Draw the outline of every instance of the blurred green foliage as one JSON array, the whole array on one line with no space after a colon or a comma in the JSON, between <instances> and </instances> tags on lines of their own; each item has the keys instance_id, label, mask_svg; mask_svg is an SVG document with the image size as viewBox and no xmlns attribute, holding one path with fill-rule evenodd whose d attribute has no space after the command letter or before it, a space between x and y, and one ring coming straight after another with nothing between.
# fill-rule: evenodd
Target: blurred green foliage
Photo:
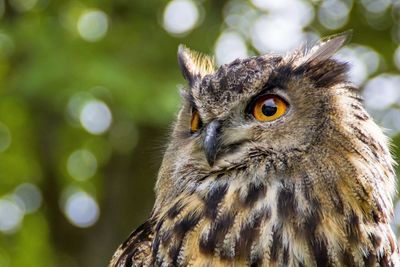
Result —
<instances>
[{"instance_id":1,"label":"blurred green foliage","mask_svg":"<svg viewBox=\"0 0 400 267\"><path fill-rule=\"evenodd\" d=\"M86 1L70 0L0 0L0 267L33 266L49 267L54 266L105 266L117 246L150 212L153 201L153 186L170 126L179 105L178 85L183 83L176 61L177 44L182 43L211 55L221 33L230 27L226 20L229 5L246 5L258 15L270 12L257 6L257 1L194 1L200 15L196 25L182 34L172 34L163 28L164 10L171 1L141 0ZM303 29L322 36L352 28L354 32L353 42L375 49L380 57L379 67L374 75L384 72L397 72L393 59L400 38L399 21L399 2L390 3L386 9L378 14L365 9L368 1L347 1L342 2L351 7L347 22L334 29L324 26L317 14L318 9L325 1L308 2L314 11L312 22ZM82 125L82 111L86 103L93 100L106 104L112 115L112 125L98 134L93 134ZM85 192L94 203L87 202L80 213L97 212L93 207L100 207L92 222L75 222L67 215L71 197L77 192ZM86 36L79 27L83 15L91 11L100 12L100 21L88 21L95 24L106 18L106 26L93 36ZM16 193L21 184L36 185L42 200L40 207L32 212L24 210L29 203ZM246 41L249 55L260 51L250 42ZM77 160L71 159L71 153L82 152ZM74 173L82 171L82 176L72 177ZM395 137L395 143L400 145L400 139Z\"/></svg>"}]
</instances>

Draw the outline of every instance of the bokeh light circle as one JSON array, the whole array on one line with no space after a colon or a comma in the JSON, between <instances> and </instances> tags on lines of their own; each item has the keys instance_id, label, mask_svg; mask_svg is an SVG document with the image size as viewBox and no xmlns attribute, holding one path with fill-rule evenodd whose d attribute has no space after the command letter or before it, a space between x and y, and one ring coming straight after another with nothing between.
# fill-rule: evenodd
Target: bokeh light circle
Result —
<instances>
[{"instance_id":1,"label":"bokeh light circle","mask_svg":"<svg viewBox=\"0 0 400 267\"><path fill-rule=\"evenodd\" d=\"M313 21L314 15L314 8L309 2L300 0L281 0L277 1L257 0L252 0L251 2L260 9L268 11L269 13L280 17L288 21L290 21L304 27L308 25Z\"/></svg>"},{"instance_id":2,"label":"bokeh light circle","mask_svg":"<svg viewBox=\"0 0 400 267\"><path fill-rule=\"evenodd\" d=\"M94 42L98 41L103 38L106 34L108 29L108 18L106 14L102 11L98 10L90 10L83 13L79 18L77 25L78 32L81 37L85 40L89 42Z\"/></svg>"},{"instance_id":3,"label":"bokeh light circle","mask_svg":"<svg viewBox=\"0 0 400 267\"><path fill-rule=\"evenodd\" d=\"M383 110L389 108L392 104L398 103L400 96L400 75L382 74L368 81L365 87L363 92L364 102L367 109L376 110Z\"/></svg>"},{"instance_id":4,"label":"bokeh light circle","mask_svg":"<svg viewBox=\"0 0 400 267\"><path fill-rule=\"evenodd\" d=\"M339 50L333 57L339 60L339 61L349 63L350 67L349 71L350 81L357 85L360 85L366 81L370 75L377 71L380 63L380 57L378 53L374 50L372 48L360 45L354 45L347 47L347 46Z\"/></svg>"},{"instance_id":5,"label":"bokeh light circle","mask_svg":"<svg viewBox=\"0 0 400 267\"><path fill-rule=\"evenodd\" d=\"M36 185L29 183L23 183L18 186L15 190L15 194L18 198L22 200L24 211L26 213L32 213L38 210L42 203L42 195L40 190Z\"/></svg>"},{"instance_id":6,"label":"bokeh light circle","mask_svg":"<svg viewBox=\"0 0 400 267\"><path fill-rule=\"evenodd\" d=\"M318 18L320 23L326 28L331 30L335 30L341 28L347 23L350 10L350 8L347 3L339 0L324 0L319 9L318 14Z\"/></svg>"},{"instance_id":7,"label":"bokeh light circle","mask_svg":"<svg viewBox=\"0 0 400 267\"><path fill-rule=\"evenodd\" d=\"M252 42L254 46L258 51L262 53L271 52L286 52L298 46L302 43L304 37L301 26L297 24L292 21L282 18L278 16L269 16L265 15L258 18L255 22L252 29Z\"/></svg>"},{"instance_id":8,"label":"bokeh light circle","mask_svg":"<svg viewBox=\"0 0 400 267\"><path fill-rule=\"evenodd\" d=\"M368 12L377 13L381 13L385 11L391 4L391 1L389 0L361 0L361 4L366 8Z\"/></svg>"},{"instance_id":9,"label":"bokeh light circle","mask_svg":"<svg viewBox=\"0 0 400 267\"><path fill-rule=\"evenodd\" d=\"M247 47L244 39L238 33L234 32L223 32L218 39L215 46L215 52L217 64L222 65L230 62L238 58L243 58L247 56Z\"/></svg>"},{"instance_id":10,"label":"bokeh light circle","mask_svg":"<svg viewBox=\"0 0 400 267\"><path fill-rule=\"evenodd\" d=\"M390 135L388 136L393 136L399 133L400 131L400 110L397 108L391 108L387 110L386 109L383 116L379 123L384 129L386 134Z\"/></svg>"},{"instance_id":11,"label":"bokeh light circle","mask_svg":"<svg viewBox=\"0 0 400 267\"><path fill-rule=\"evenodd\" d=\"M166 6L163 17L163 26L166 31L172 34L179 35L188 32L194 28L198 22L200 17L199 11L197 5L193 1L189 0L173 0Z\"/></svg>"},{"instance_id":12,"label":"bokeh light circle","mask_svg":"<svg viewBox=\"0 0 400 267\"><path fill-rule=\"evenodd\" d=\"M80 114L80 121L82 125L89 133L96 134L101 134L107 131L112 123L112 115L110 110L104 102L96 100L91 100L84 104Z\"/></svg>"},{"instance_id":13,"label":"bokeh light circle","mask_svg":"<svg viewBox=\"0 0 400 267\"><path fill-rule=\"evenodd\" d=\"M79 191L70 195L67 200L65 204L65 213L69 221L74 225L78 227L83 228L89 227L96 223L99 217L100 213L99 207L97 203L92 196L85 192Z\"/></svg>"},{"instance_id":14,"label":"bokeh light circle","mask_svg":"<svg viewBox=\"0 0 400 267\"><path fill-rule=\"evenodd\" d=\"M97 160L95 156L89 151L85 149L77 150L72 153L69 157L67 161L67 170L70 176L78 180L85 180L94 176L97 170Z\"/></svg>"},{"instance_id":15,"label":"bokeh light circle","mask_svg":"<svg viewBox=\"0 0 400 267\"><path fill-rule=\"evenodd\" d=\"M22 222L24 216L24 212L23 211L17 204L10 200L6 199L0 199L0 231L4 233L12 233L16 231L20 226Z\"/></svg>"}]
</instances>

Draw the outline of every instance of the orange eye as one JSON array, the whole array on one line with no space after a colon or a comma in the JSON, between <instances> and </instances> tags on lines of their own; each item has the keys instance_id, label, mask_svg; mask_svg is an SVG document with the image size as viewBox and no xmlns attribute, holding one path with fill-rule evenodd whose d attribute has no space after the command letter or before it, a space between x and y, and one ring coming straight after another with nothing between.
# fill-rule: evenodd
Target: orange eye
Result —
<instances>
[{"instance_id":1,"label":"orange eye","mask_svg":"<svg viewBox=\"0 0 400 267\"><path fill-rule=\"evenodd\" d=\"M198 131L202 126L202 122L199 114L197 110L193 110L192 112L191 125L191 132L194 133Z\"/></svg>"},{"instance_id":2,"label":"orange eye","mask_svg":"<svg viewBox=\"0 0 400 267\"><path fill-rule=\"evenodd\" d=\"M259 120L260 121L272 121L277 119L286 113L287 108L287 104L283 99L276 95L265 95L258 98L253 106L252 111L251 111L255 119Z\"/></svg>"}]
</instances>

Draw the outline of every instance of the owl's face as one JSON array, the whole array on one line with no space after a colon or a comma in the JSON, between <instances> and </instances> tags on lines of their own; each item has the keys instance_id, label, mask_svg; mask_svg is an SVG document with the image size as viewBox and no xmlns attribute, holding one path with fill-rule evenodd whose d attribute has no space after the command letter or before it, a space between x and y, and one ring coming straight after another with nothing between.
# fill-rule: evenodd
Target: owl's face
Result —
<instances>
[{"instance_id":1,"label":"owl's face","mask_svg":"<svg viewBox=\"0 0 400 267\"><path fill-rule=\"evenodd\" d=\"M191 162L196 162L197 166L206 170L217 169L222 166L227 167L231 164L241 163L249 157L249 153L253 153L255 148L259 150L270 151L278 155L292 151L305 151L317 138L323 125L332 114L332 107L338 91L334 84L343 83L346 69L346 65L332 60L324 54L317 59L313 58L307 53L297 52L285 57L274 55L266 55L235 61L216 70L204 68L200 72L196 66L196 61L192 59L193 55L187 49L181 48L179 56L184 75L189 82L189 88L182 92L183 98L183 103L173 137L177 154L189 156Z\"/></svg>"}]
</instances>

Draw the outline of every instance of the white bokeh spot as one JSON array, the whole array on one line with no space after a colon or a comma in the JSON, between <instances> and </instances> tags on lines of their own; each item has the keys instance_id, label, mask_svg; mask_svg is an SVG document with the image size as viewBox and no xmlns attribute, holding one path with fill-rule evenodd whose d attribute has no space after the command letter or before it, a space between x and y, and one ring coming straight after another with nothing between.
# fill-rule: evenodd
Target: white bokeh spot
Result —
<instances>
[{"instance_id":1,"label":"white bokeh spot","mask_svg":"<svg viewBox=\"0 0 400 267\"><path fill-rule=\"evenodd\" d=\"M318 11L318 18L321 24L326 28L332 30L338 29L342 27L347 23L350 10L350 8L347 4L342 1L338 0L324 0Z\"/></svg>"},{"instance_id":2,"label":"white bokeh spot","mask_svg":"<svg viewBox=\"0 0 400 267\"><path fill-rule=\"evenodd\" d=\"M238 33L234 32L225 32L220 35L217 41L215 47L215 52L217 64L222 65L230 62L238 58L242 58L247 57L248 53L247 52L247 47L244 39Z\"/></svg>"},{"instance_id":3,"label":"white bokeh spot","mask_svg":"<svg viewBox=\"0 0 400 267\"><path fill-rule=\"evenodd\" d=\"M6 199L0 199L0 231L4 233L12 233L19 229L21 225L24 215L24 213L22 209L14 202L10 200Z\"/></svg>"},{"instance_id":4,"label":"white bokeh spot","mask_svg":"<svg viewBox=\"0 0 400 267\"><path fill-rule=\"evenodd\" d=\"M300 0L281 0L277 1L259 0L252 0L252 3L257 7L263 10L267 10L271 14L275 15L304 27L310 24L314 17L314 9L312 5L308 2Z\"/></svg>"},{"instance_id":5,"label":"white bokeh spot","mask_svg":"<svg viewBox=\"0 0 400 267\"><path fill-rule=\"evenodd\" d=\"M107 131L111 125L112 121L112 115L110 110L104 102L96 100L91 100L84 104L80 114L80 121L82 125L89 133L96 134L101 134Z\"/></svg>"},{"instance_id":6,"label":"white bokeh spot","mask_svg":"<svg viewBox=\"0 0 400 267\"><path fill-rule=\"evenodd\" d=\"M364 101L366 108L370 110L383 110L389 108L392 104L398 103L400 96L400 90L399 92L400 84L400 75L382 74L370 80L369 80L365 86L363 93Z\"/></svg>"},{"instance_id":7,"label":"white bokeh spot","mask_svg":"<svg viewBox=\"0 0 400 267\"><path fill-rule=\"evenodd\" d=\"M83 228L89 227L96 223L99 217L100 213L99 207L97 203L92 196L85 192L79 191L70 195L67 200L65 204L65 213L69 221L74 225L78 227Z\"/></svg>"},{"instance_id":8,"label":"white bokeh spot","mask_svg":"<svg viewBox=\"0 0 400 267\"><path fill-rule=\"evenodd\" d=\"M333 57L342 62L347 62L350 66L349 75L352 82L357 85L360 85L364 83L370 75L376 72L379 66L380 62L380 58L378 53L374 50L368 47L359 45L354 45L342 48Z\"/></svg>"},{"instance_id":9,"label":"white bokeh spot","mask_svg":"<svg viewBox=\"0 0 400 267\"><path fill-rule=\"evenodd\" d=\"M200 16L198 8L194 2L190 0L173 0L167 5L164 11L163 20L163 26L166 31L172 34L176 35L180 35L188 32L194 28L198 22Z\"/></svg>"},{"instance_id":10,"label":"white bokeh spot","mask_svg":"<svg viewBox=\"0 0 400 267\"><path fill-rule=\"evenodd\" d=\"M90 10L85 12L80 16L77 24L77 28L80 36L85 40L89 42L95 42L101 39L106 35L108 28L108 18L106 14L102 11L98 10Z\"/></svg>"},{"instance_id":11,"label":"white bokeh spot","mask_svg":"<svg viewBox=\"0 0 400 267\"><path fill-rule=\"evenodd\" d=\"M278 16L270 16L264 15L257 19L253 26L252 33L252 42L254 46L258 51L262 53L271 52L279 52L283 53L293 49L301 44L303 40L304 36L301 26Z\"/></svg>"}]
</instances>

